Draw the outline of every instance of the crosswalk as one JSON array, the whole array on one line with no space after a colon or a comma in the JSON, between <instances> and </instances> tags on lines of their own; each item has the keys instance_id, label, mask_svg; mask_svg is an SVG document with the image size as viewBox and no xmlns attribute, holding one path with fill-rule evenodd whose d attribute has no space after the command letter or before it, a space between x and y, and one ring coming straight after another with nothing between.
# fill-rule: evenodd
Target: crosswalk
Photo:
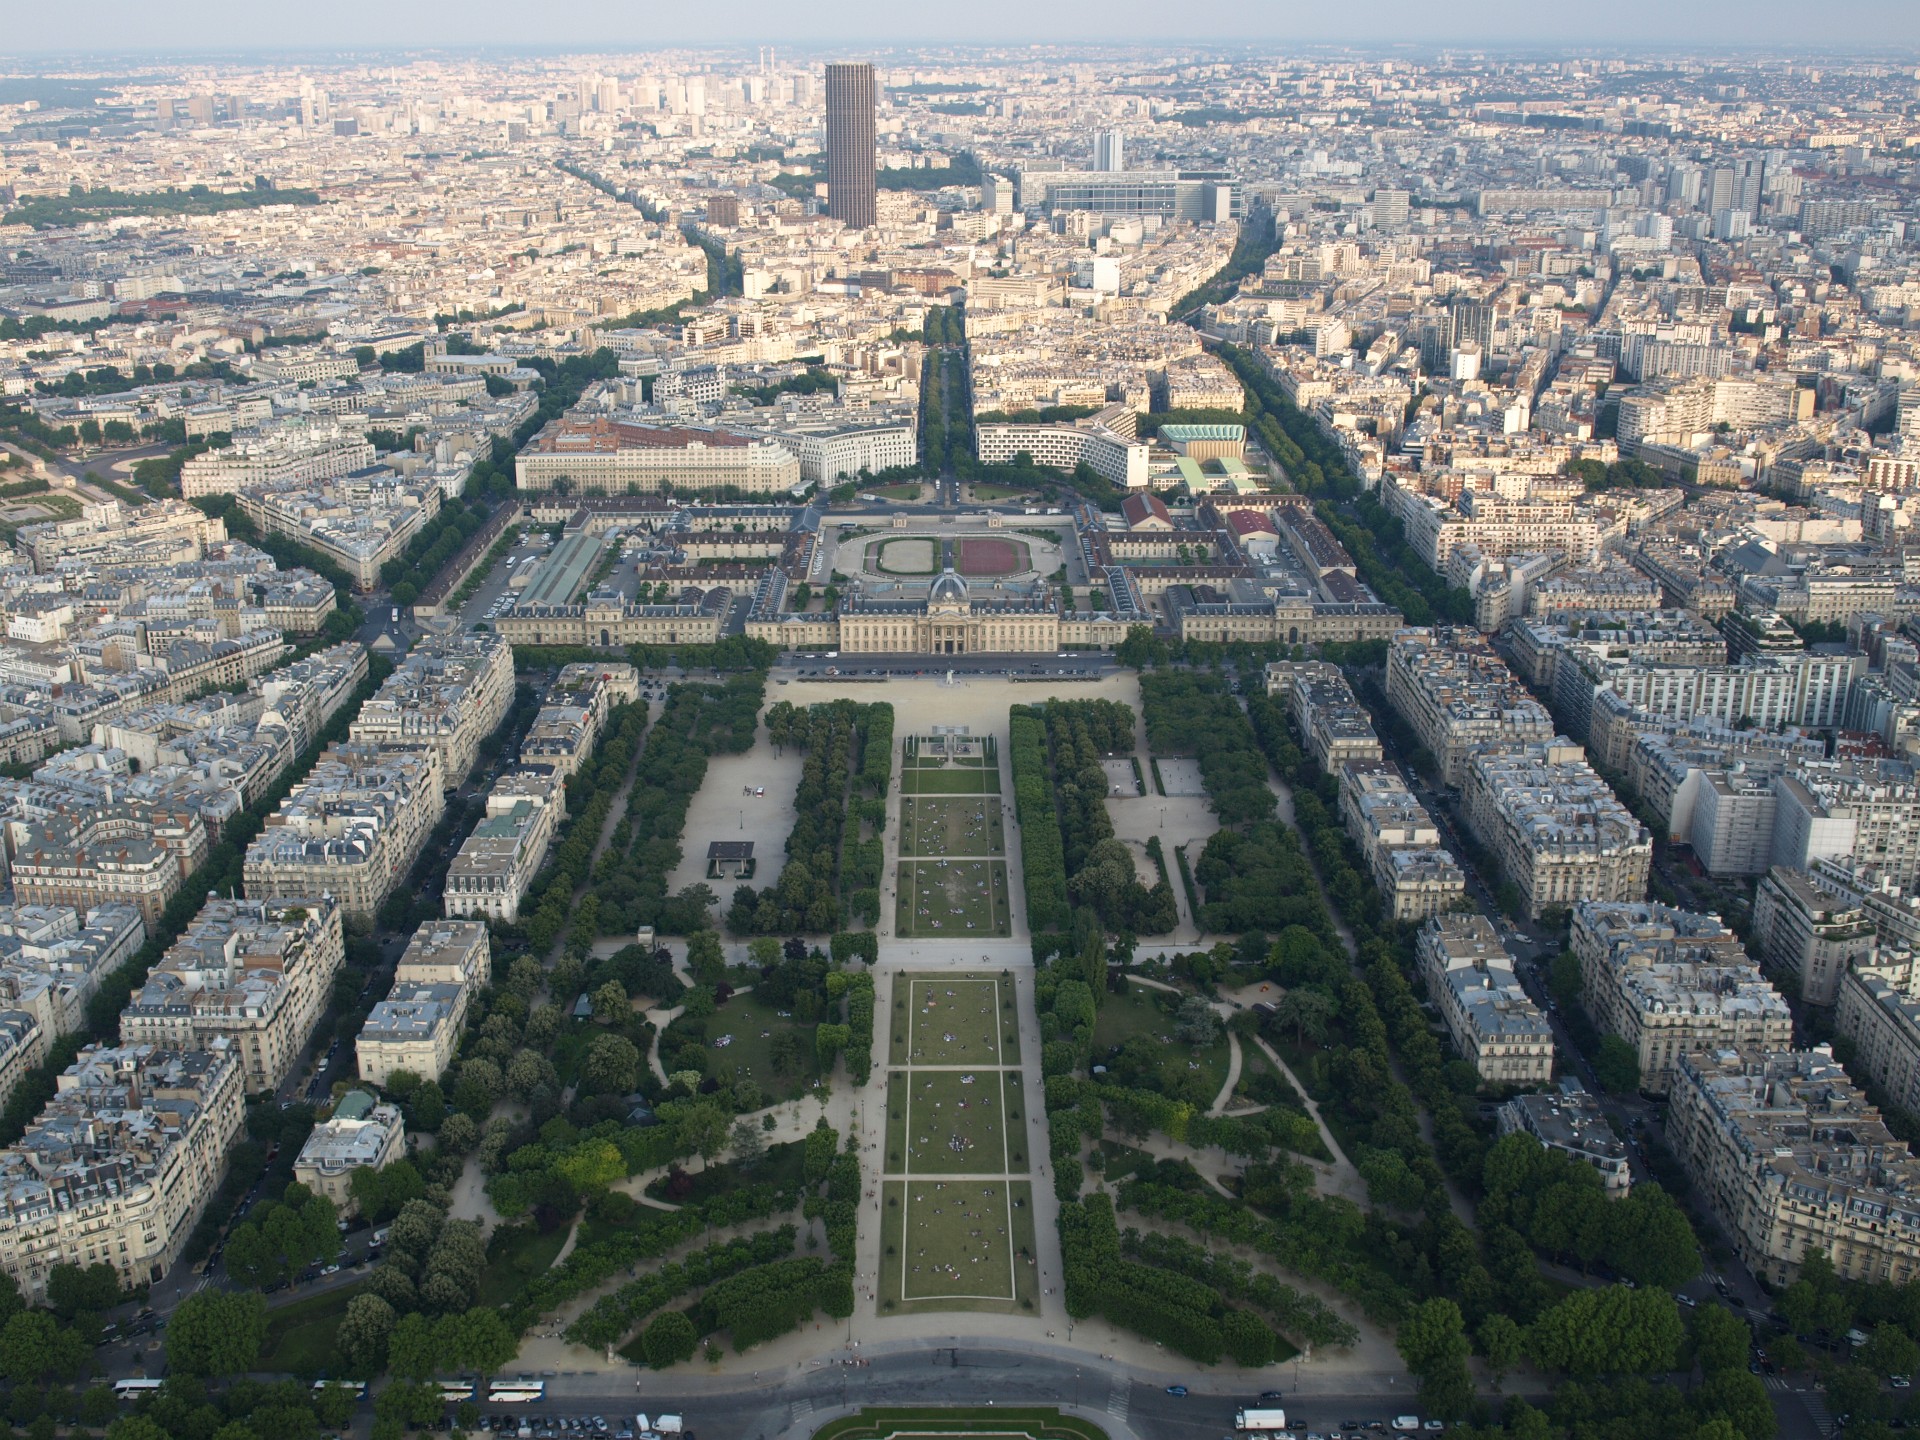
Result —
<instances>
[{"instance_id":1,"label":"crosswalk","mask_svg":"<svg viewBox=\"0 0 1920 1440\"><path fill-rule=\"evenodd\" d=\"M812 1399L803 1397L790 1401L790 1411L789 1428L796 1426L804 1419L812 1414L814 1410Z\"/></svg>"},{"instance_id":2,"label":"crosswalk","mask_svg":"<svg viewBox=\"0 0 1920 1440\"><path fill-rule=\"evenodd\" d=\"M1106 1406L1107 1413L1124 1422L1128 1415L1130 1399L1130 1386L1121 1384L1111 1386Z\"/></svg>"},{"instance_id":3,"label":"crosswalk","mask_svg":"<svg viewBox=\"0 0 1920 1440\"><path fill-rule=\"evenodd\" d=\"M1803 1389L1792 1385L1785 1376L1777 1374L1764 1377L1765 1388L1772 1394L1796 1394L1821 1437L1830 1436L1836 1428L1834 1418L1826 1403L1825 1395L1820 1391L1811 1387Z\"/></svg>"}]
</instances>

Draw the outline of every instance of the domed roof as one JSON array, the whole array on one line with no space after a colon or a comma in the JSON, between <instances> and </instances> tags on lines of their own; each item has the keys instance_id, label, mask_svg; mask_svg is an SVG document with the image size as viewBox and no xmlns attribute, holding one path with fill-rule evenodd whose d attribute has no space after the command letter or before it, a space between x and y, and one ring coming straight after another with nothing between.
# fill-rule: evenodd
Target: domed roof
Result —
<instances>
[{"instance_id":1,"label":"domed roof","mask_svg":"<svg viewBox=\"0 0 1920 1440\"><path fill-rule=\"evenodd\" d=\"M949 567L931 583L928 595L928 604L967 602L970 596L966 580Z\"/></svg>"}]
</instances>

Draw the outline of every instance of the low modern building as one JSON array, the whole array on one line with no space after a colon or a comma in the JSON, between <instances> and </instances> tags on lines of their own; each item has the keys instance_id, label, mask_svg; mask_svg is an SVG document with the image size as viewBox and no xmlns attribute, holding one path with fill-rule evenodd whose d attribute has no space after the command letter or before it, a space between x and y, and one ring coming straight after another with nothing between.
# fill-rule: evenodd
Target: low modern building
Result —
<instances>
[{"instance_id":1,"label":"low modern building","mask_svg":"<svg viewBox=\"0 0 1920 1440\"><path fill-rule=\"evenodd\" d=\"M1920 1162L1890 1130L1825 1046L1807 1052L1780 1048L1724 1049L1686 1054L1676 1063L1666 1136L1674 1153L1735 1240L1736 1252L1754 1274L1779 1288L1791 1283L1809 1255L1821 1255L1844 1280L1902 1285L1920 1277Z\"/></svg>"},{"instance_id":2,"label":"low modern building","mask_svg":"<svg viewBox=\"0 0 1920 1440\"><path fill-rule=\"evenodd\" d=\"M727 490L758 494L785 494L802 482L801 459L776 439L741 434L715 427L651 426L600 416L565 415L552 421L522 449L516 462L516 486L522 490L569 490L575 493L654 493L668 487L678 491Z\"/></svg>"},{"instance_id":3,"label":"low modern building","mask_svg":"<svg viewBox=\"0 0 1920 1440\"><path fill-rule=\"evenodd\" d=\"M1872 963L1878 943L1877 926L1860 903L1834 894L1803 873L1774 865L1760 881L1753 904L1753 934L1765 964L1796 980L1802 1000L1822 1006L1835 1004L1843 979L1851 968Z\"/></svg>"},{"instance_id":4,"label":"low modern building","mask_svg":"<svg viewBox=\"0 0 1920 1440\"><path fill-rule=\"evenodd\" d=\"M55 1265L111 1265L127 1289L161 1280L172 1266L225 1172L228 1151L241 1133L244 1112L241 1066L223 1040L210 1049L187 1052L156 1050L148 1046L88 1047L57 1080L57 1092L15 1145L0 1152L0 1263L32 1301L44 1300L48 1276Z\"/></svg>"},{"instance_id":5,"label":"low modern building","mask_svg":"<svg viewBox=\"0 0 1920 1440\"><path fill-rule=\"evenodd\" d=\"M363 1168L378 1170L405 1155L405 1131L401 1111L393 1104L379 1103L364 1091L354 1090L341 1099L330 1118L314 1126L295 1163L294 1180L333 1202L343 1215L353 1215L358 1210L351 1191L352 1173Z\"/></svg>"},{"instance_id":6,"label":"low modern building","mask_svg":"<svg viewBox=\"0 0 1920 1440\"><path fill-rule=\"evenodd\" d=\"M1543 1146L1591 1166L1600 1176L1607 1195L1622 1195L1631 1188L1632 1178L1627 1145L1613 1129L1600 1105L1575 1077L1564 1077L1552 1091L1516 1096L1500 1107L1495 1117L1500 1134L1527 1133Z\"/></svg>"},{"instance_id":7,"label":"low modern building","mask_svg":"<svg viewBox=\"0 0 1920 1440\"><path fill-rule=\"evenodd\" d=\"M1551 1080L1555 1048L1549 1024L1518 982L1513 960L1490 923L1480 914L1434 915L1419 929L1415 954L1429 991L1461 1057L1474 1067L1484 1085L1523 1088Z\"/></svg>"}]
</instances>

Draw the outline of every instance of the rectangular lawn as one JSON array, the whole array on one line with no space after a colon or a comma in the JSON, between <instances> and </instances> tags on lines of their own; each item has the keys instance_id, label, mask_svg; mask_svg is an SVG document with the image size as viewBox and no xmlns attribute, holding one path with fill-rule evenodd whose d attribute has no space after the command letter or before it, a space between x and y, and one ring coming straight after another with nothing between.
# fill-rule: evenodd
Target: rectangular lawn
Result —
<instances>
[{"instance_id":1,"label":"rectangular lawn","mask_svg":"<svg viewBox=\"0 0 1920 1440\"><path fill-rule=\"evenodd\" d=\"M994 1068L977 1071L910 1071L906 1079L905 1130L908 1175L1005 1175L1009 1164L1001 1072Z\"/></svg>"},{"instance_id":2,"label":"rectangular lawn","mask_svg":"<svg viewBox=\"0 0 1920 1440\"><path fill-rule=\"evenodd\" d=\"M923 857L1004 856L1002 805L997 796L983 795L978 798L909 798L902 801L901 855Z\"/></svg>"},{"instance_id":3,"label":"rectangular lawn","mask_svg":"<svg viewBox=\"0 0 1920 1440\"><path fill-rule=\"evenodd\" d=\"M1011 933L1005 862L1000 860L901 861L899 865L896 934L902 937L965 939L969 936L1004 936Z\"/></svg>"},{"instance_id":4,"label":"rectangular lawn","mask_svg":"<svg viewBox=\"0 0 1920 1440\"><path fill-rule=\"evenodd\" d=\"M901 773L901 791L903 795L935 795L996 794L1000 791L998 767L949 765L941 768L904 768Z\"/></svg>"},{"instance_id":5,"label":"rectangular lawn","mask_svg":"<svg viewBox=\"0 0 1920 1440\"><path fill-rule=\"evenodd\" d=\"M910 1065L999 1065L1013 1062L1003 1057L1011 1044L1003 1045L1003 1019L1008 1043L1012 1040L1012 1017L1005 1004L1012 996L1012 984L992 977L917 975L896 979L896 994L900 993L904 979L905 1027L910 1042L905 1059Z\"/></svg>"}]
</instances>

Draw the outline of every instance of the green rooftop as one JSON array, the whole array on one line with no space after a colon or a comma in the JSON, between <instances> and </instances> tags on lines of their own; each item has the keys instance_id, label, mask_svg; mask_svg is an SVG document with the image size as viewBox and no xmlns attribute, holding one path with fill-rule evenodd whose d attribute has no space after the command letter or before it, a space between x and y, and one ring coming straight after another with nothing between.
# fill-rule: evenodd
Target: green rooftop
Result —
<instances>
[{"instance_id":1,"label":"green rooftop","mask_svg":"<svg viewBox=\"0 0 1920 1440\"><path fill-rule=\"evenodd\" d=\"M1171 423L1160 426L1159 435L1170 442L1214 441L1245 442L1245 427L1239 424L1223 423Z\"/></svg>"}]
</instances>

